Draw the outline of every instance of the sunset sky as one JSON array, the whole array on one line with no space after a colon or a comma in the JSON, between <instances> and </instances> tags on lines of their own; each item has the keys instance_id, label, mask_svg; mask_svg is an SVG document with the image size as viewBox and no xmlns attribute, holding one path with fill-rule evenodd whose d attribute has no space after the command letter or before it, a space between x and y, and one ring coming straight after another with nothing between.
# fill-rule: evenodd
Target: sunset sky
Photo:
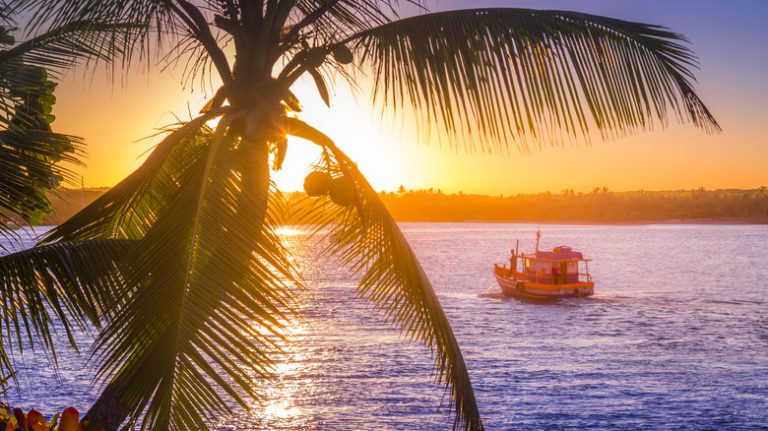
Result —
<instances>
[{"instance_id":1,"label":"sunset sky","mask_svg":"<svg viewBox=\"0 0 768 431\"><path fill-rule=\"evenodd\" d=\"M372 108L365 78L361 82L362 90L354 97L345 85L336 86L332 109L326 108L307 81L295 88L306 109L301 118L327 133L352 157L378 190L394 190L401 184L408 188L438 188L444 191L499 195L568 189L586 191L602 185L613 190L662 190L686 188L751 188L768 184L768 50L764 47L768 37L768 1L664 0L627 1L605 0L556 1L552 0L460 1L430 1L431 10L502 6L571 10L663 25L688 37L701 62L697 90L723 128L723 133L711 136L690 126L673 126L668 129L612 141L594 141L589 145L548 148L521 155L510 142L510 155L457 152L440 145L419 142L406 119L402 129L380 119L380 110ZM156 140L140 140L178 118L185 119L199 110L207 97L196 82L193 90L181 86L182 68L161 71L162 65L156 62L119 76L112 85L102 70L92 74L83 68L68 73L57 91L55 130L85 137L88 144L88 167L81 170L86 187L113 186L137 167ZM283 189L297 190L317 152L309 145L298 140L291 143L284 171L275 177Z\"/></svg>"}]
</instances>

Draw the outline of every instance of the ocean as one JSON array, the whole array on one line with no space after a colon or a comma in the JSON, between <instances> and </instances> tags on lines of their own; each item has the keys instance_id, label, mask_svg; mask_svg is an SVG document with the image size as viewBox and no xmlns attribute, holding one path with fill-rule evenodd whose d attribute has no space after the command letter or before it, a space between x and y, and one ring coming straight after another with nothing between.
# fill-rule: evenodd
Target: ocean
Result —
<instances>
[{"instance_id":1,"label":"ocean","mask_svg":"<svg viewBox=\"0 0 768 431\"><path fill-rule=\"evenodd\" d=\"M768 430L768 225L555 225L463 223L403 223L402 228L429 275L464 353L487 430ZM311 288L300 293L304 305L284 356L279 357L274 380L261 388L264 399L250 411L213 419L217 430L447 430L451 425L449 394L434 382L431 353L417 342L407 342L367 302L357 297L355 277L333 260L318 254L302 229L288 228L280 230ZM482 293L495 291L491 264L505 262L517 238L522 252L534 249L536 229L542 230L542 249L567 244L593 259L589 266L596 284L594 297L546 303L531 303ZM12 404L49 412L73 405L85 411L99 391L91 382L87 347L94 334L80 332L81 354L62 348L57 371L39 349L16 355L20 385L5 396Z\"/></svg>"}]
</instances>

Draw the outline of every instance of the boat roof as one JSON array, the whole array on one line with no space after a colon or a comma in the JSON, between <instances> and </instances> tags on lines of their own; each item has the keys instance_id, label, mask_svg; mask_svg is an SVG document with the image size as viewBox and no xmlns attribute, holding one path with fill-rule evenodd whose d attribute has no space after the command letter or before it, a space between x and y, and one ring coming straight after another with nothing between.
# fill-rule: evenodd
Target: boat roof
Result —
<instances>
[{"instance_id":1,"label":"boat roof","mask_svg":"<svg viewBox=\"0 0 768 431\"><path fill-rule=\"evenodd\" d=\"M537 251L534 253L524 253L520 255L526 259L549 261L591 261L591 259L585 258L581 252L575 251L568 247L560 246L555 248L551 251Z\"/></svg>"}]
</instances>

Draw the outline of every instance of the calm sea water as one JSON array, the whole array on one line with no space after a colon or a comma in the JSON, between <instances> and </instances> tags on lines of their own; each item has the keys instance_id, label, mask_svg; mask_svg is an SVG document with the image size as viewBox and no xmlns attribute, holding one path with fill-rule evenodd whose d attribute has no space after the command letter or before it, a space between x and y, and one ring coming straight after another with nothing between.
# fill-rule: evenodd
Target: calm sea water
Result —
<instances>
[{"instance_id":1,"label":"calm sea water","mask_svg":"<svg viewBox=\"0 0 768 431\"><path fill-rule=\"evenodd\" d=\"M518 224L461 224L413 223L402 227L434 284L465 355L486 426L488 430L588 429L753 430L768 427L768 226L694 225L602 226L542 225L542 246L570 245L594 259L590 267L596 282L596 296L543 305L479 295L492 284L491 264L504 261L516 238L521 238L521 250L533 249L537 226ZM305 307L287 355L280 360L275 381L264 388L266 402L249 413L217 419L219 429L280 430L442 430L450 428L449 399L432 381L430 355L420 344L403 342L397 330L387 326L365 301L355 297L355 280L335 263L315 254L301 231L285 230L285 236L313 289L303 294ZM57 374L40 354L26 353L19 360L22 388L7 395L13 403L50 411L71 405L87 407L96 395L83 355L63 351ZM88 334L80 334L87 348Z\"/></svg>"}]
</instances>

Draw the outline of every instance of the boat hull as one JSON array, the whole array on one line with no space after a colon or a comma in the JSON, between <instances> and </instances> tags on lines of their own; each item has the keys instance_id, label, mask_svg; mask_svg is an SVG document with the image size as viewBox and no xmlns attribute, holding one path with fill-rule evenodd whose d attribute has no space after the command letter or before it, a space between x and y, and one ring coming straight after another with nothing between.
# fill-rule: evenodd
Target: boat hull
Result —
<instances>
[{"instance_id":1,"label":"boat hull","mask_svg":"<svg viewBox=\"0 0 768 431\"><path fill-rule=\"evenodd\" d=\"M494 274L498 285L505 296L510 296L533 299L551 299L570 298L587 297L594 294L594 283L590 282L583 282L563 284L550 284L538 283L505 277L498 274Z\"/></svg>"}]
</instances>

